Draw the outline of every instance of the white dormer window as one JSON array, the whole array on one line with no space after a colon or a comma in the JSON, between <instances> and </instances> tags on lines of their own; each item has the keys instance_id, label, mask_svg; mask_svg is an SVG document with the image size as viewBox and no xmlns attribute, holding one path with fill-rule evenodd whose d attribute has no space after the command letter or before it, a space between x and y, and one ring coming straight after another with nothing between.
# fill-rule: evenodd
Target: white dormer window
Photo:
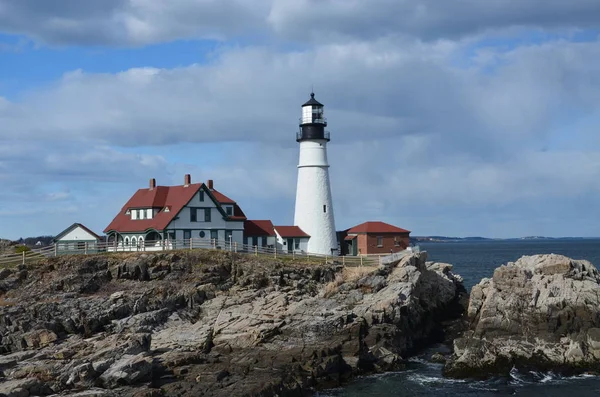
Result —
<instances>
[{"instance_id":1,"label":"white dormer window","mask_svg":"<svg viewBox=\"0 0 600 397\"><path fill-rule=\"evenodd\" d=\"M226 213L228 216L232 216L233 214L233 207L231 206L227 206L225 207Z\"/></svg>"},{"instance_id":2,"label":"white dormer window","mask_svg":"<svg viewBox=\"0 0 600 397\"><path fill-rule=\"evenodd\" d=\"M146 218L148 219L152 219L153 217L153 210L151 209L147 209L146 212Z\"/></svg>"},{"instance_id":3,"label":"white dormer window","mask_svg":"<svg viewBox=\"0 0 600 397\"><path fill-rule=\"evenodd\" d=\"M131 211L131 219L134 220L138 219L138 215L137 210L136 211L135 209Z\"/></svg>"}]
</instances>

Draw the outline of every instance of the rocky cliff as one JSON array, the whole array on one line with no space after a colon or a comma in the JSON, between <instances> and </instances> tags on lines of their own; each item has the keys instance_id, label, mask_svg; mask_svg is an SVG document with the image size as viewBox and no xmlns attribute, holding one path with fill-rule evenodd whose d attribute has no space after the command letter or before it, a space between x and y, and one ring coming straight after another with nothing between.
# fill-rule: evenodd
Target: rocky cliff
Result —
<instances>
[{"instance_id":1,"label":"rocky cliff","mask_svg":"<svg viewBox=\"0 0 600 397\"><path fill-rule=\"evenodd\" d=\"M445 368L445 374L454 377L483 377L499 374L507 374L513 367L524 370L549 370L566 374L600 371L600 274L589 261L575 260L559 255L522 256L518 261L496 269L491 279L484 279L472 289L468 311L470 326L468 331L454 342L454 355Z\"/></svg>"},{"instance_id":2,"label":"rocky cliff","mask_svg":"<svg viewBox=\"0 0 600 397\"><path fill-rule=\"evenodd\" d=\"M460 277L452 274L450 265L425 262L426 252L407 257L399 263L380 268L344 268L338 265L298 263L215 251L198 250L172 253L107 255L51 258L39 265L0 270L0 395L18 396L54 394L88 396L134 395L139 396L240 396L311 395L315 387L336 386L353 375L400 368L403 358L429 342L442 339L445 322L461 316L465 294Z\"/></svg>"}]
</instances>

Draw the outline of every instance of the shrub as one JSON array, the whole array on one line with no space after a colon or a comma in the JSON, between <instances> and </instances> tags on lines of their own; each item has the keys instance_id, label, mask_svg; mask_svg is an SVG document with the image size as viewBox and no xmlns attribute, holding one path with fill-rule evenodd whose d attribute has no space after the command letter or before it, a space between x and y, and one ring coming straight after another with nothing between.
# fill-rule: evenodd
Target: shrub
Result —
<instances>
[{"instance_id":1,"label":"shrub","mask_svg":"<svg viewBox=\"0 0 600 397\"><path fill-rule=\"evenodd\" d=\"M32 251L30 250L32 249L27 246L23 245L20 245L15 247L15 253L19 253Z\"/></svg>"}]
</instances>

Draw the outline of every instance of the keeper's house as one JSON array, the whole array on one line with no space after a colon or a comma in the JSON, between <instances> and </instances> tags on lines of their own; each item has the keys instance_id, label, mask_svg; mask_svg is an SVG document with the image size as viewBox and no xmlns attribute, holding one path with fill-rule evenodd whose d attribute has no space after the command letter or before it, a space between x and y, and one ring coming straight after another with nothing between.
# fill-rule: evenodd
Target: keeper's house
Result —
<instances>
[{"instance_id":1,"label":"keeper's house","mask_svg":"<svg viewBox=\"0 0 600 397\"><path fill-rule=\"evenodd\" d=\"M190 174L185 174L183 185L173 186L157 186L155 179L151 179L148 188L138 190L127 202L104 231L108 238L108 250L160 250L165 249L189 247L190 239L199 246L209 246L215 239L220 246L236 243L240 246L244 241L244 224L246 216L236 202L215 189L212 179L205 183L192 183Z\"/></svg>"}]
</instances>

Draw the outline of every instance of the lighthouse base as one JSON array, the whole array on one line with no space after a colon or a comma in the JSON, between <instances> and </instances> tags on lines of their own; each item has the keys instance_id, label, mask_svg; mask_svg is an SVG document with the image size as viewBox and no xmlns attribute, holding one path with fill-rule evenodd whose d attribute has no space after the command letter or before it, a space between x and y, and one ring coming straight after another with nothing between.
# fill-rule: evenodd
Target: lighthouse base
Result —
<instances>
[{"instance_id":1,"label":"lighthouse base","mask_svg":"<svg viewBox=\"0 0 600 397\"><path fill-rule=\"evenodd\" d=\"M338 254L338 246L334 218L332 199L328 169L328 166L299 166L298 171L298 177L295 212L294 225L298 226L306 233L310 236L307 248L308 253L326 255Z\"/></svg>"}]
</instances>

